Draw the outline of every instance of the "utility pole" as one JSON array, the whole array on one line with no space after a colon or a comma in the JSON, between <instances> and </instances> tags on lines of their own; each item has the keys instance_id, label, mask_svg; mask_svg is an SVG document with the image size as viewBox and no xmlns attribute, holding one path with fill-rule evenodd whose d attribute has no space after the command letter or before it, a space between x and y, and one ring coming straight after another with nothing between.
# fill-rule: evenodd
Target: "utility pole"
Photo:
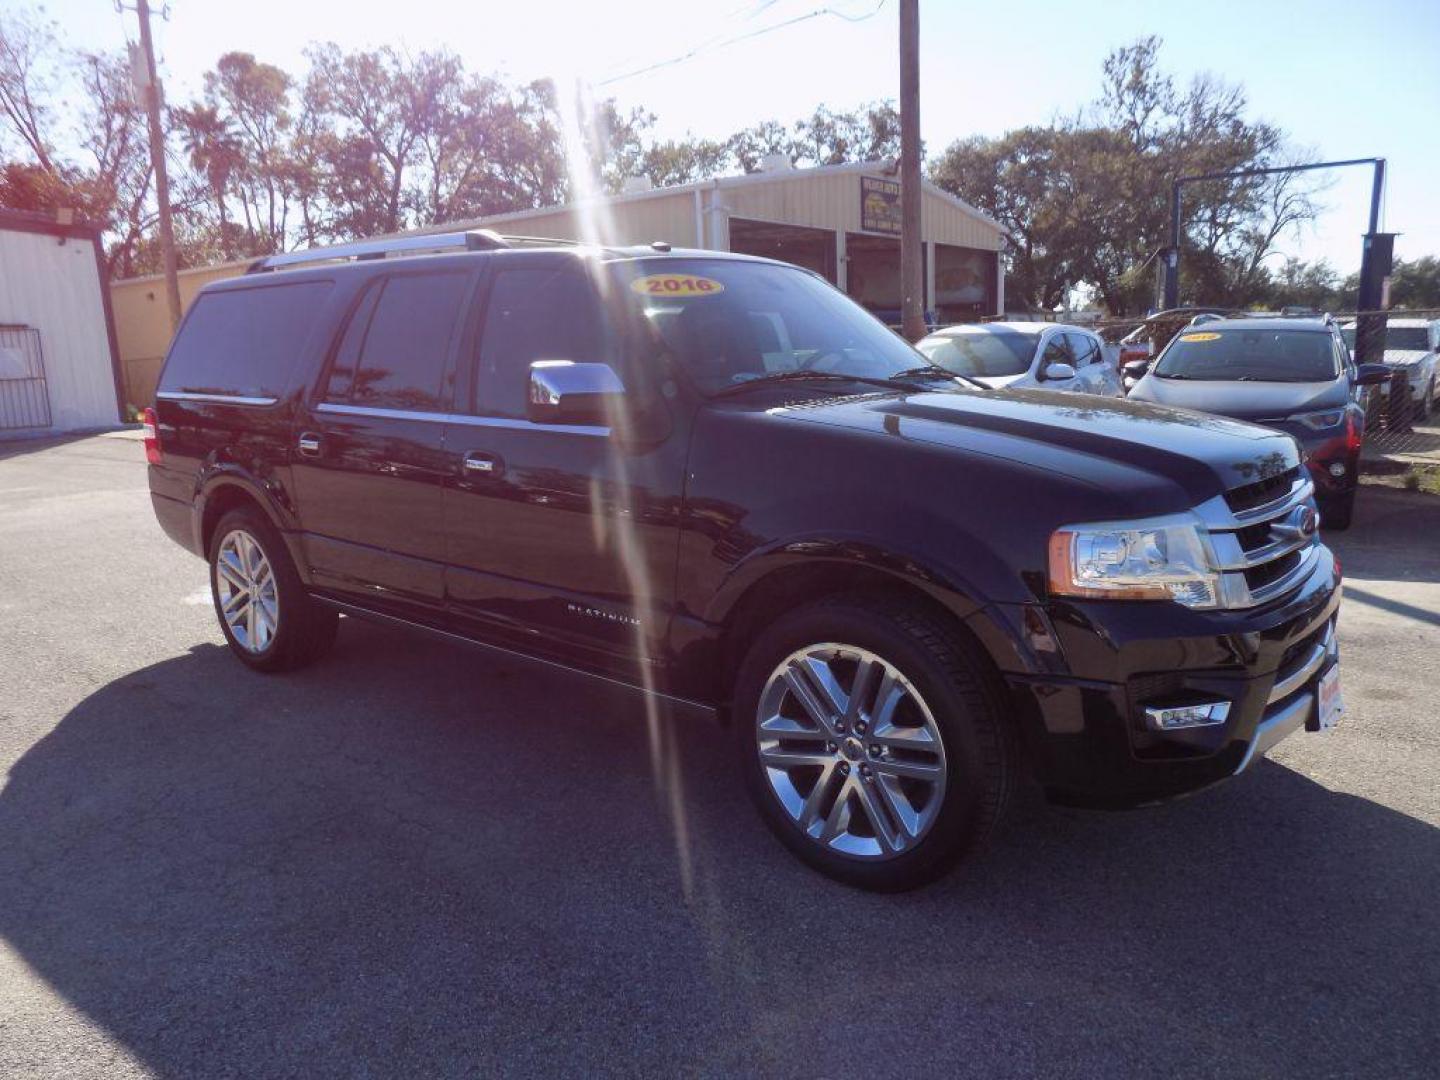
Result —
<instances>
[{"instance_id":1,"label":"utility pole","mask_svg":"<svg viewBox=\"0 0 1440 1080\"><path fill-rule=\"evenodd\" d=\"M159 230L167 297L172 333L178 328L182 312L178 286L177 266L163 131L160 113L162 93L155 62L150 23L149 0L136 0L134 9L139 17L140 43L143 60L143 78L136 78L137 88L141 91L147 115L151 161L155 177L159 217ZM123 5L117 0L117 10L123 11Z\"/></svg>"},{"instance_id":2,"label":"utility pole","mask_svg":"<svg viewBox=\"0 0 1440 1080\"><path fill-rule=\"evenodd\" d=\"M900 103L901 157L900 164L902 333L906 339L914 342L925 336L923 250L921 236L921 206L922 202L919 106L918 0L900 0Z\"/></svg>"}]
</instances>

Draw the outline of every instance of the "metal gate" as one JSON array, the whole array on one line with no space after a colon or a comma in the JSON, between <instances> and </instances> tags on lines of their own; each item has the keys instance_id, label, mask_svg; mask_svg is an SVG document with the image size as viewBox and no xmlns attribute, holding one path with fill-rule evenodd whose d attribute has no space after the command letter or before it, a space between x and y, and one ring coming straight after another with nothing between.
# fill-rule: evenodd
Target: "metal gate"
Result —
<instances>
[{"instance_id":1,"label":"metal gate","mask_svg":"<svg viewBox=\"0 0 1440 1080\"><path fill-rule=\"evenodd\" d=\"M39 330L28 326L0 325L0 429L49 428L52 422Z\"/></svg>"}]
</instances>

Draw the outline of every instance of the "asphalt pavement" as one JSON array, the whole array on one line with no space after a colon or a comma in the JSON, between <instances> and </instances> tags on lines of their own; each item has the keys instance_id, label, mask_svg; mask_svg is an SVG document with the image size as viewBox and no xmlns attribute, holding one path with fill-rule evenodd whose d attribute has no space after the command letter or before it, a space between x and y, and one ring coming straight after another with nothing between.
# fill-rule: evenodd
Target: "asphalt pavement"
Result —
<instances>
[{"instance_id":1,"label":"asphalt pavement","mask_svg":"<svg viewBox=\"0 0 1440 1080\"><path fill-rule=\"evenodd\" d=\"M0 1077L352 1077L513 1075L972 1076L1434 1076L1440 1039L1440 498L1367 488L1352 532L1331 537L1348 577L1340 634L1348 715L1334 733L1294 736L1249 775L1172 806L1122 814L1053 809L1027 796L989 853L932 888L898 897L861 894L814 875L781 850L749 808L723 731L647 711L634 695L348 619L334 654L312 670L269 678L248 672L226 652L209 603L204 565L166 540L151 517L139 444L97 437L0 449Z\"/></svg>"}]
</instances>

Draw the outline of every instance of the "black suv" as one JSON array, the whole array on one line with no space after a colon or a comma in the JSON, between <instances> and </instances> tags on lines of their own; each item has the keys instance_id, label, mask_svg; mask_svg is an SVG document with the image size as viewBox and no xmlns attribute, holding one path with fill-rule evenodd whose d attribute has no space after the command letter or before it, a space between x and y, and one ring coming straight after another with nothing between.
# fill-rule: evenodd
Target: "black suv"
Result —
<instances>
[{"instance_id":1,"label":"black suv","mask_svg":"<svg viewBox=\"0 0 1440 1080\"><path fill-rule=\"evenodd\" d=\"M167 534L207 560L221 628L236 656L262 672L300 666L332 646L339 612L413 626L640 688L665 708L700 710L732 726L747 783L765 820L795 853L829 875L870 888L907 888L935 877L988 834L1024 772L1069 803L1127 807L1195 790L1243 770L1292 730L1327 726L1340 709L1333 626L1339 599L1338 567L1316 534L1311 483L1287 434L1142 404L1032 391L985 391L939 369L813 273L780 263L713 252L570 247L467 233L275 256L202 292L181 326L162 373L146 449L154 509Z\"/></svg>"}]
</instances>

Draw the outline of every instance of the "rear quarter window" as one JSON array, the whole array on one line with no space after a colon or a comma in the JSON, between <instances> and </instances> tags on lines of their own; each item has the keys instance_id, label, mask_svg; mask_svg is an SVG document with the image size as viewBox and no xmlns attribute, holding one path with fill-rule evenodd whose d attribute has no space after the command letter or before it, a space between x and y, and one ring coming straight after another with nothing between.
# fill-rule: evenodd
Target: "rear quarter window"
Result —
<instances>
[{"instance_id":1,"label":"rear quarter window","mask_svg":"<svg viewBox=\"0 0 1440 1080\"><path fill-rule=\"evenodd\" d=\"M158 388L160 392L180 392L249 397L278 397L287 389L294 363L303 354L333 283L312 281L207 293L198 298L172 346Z\"/></svg>"}]
</instances>

